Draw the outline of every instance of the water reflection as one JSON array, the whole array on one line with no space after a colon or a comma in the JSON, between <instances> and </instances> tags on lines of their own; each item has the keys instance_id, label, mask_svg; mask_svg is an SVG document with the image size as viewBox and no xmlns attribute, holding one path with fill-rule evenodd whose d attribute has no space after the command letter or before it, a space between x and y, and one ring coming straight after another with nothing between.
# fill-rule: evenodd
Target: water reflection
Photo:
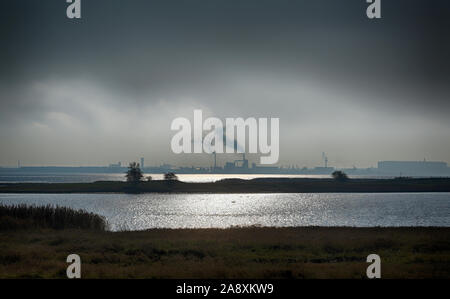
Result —
<instances>
[{"instance_id":1,"label":"water reflection","mask_svg":"<svg viewBox=\"0 0 450 299\"><path fill-rule=\"evenodd\" d=\"M145 194L137 195L115 194L0 194L0 204L17 204L21 203L41 205L50 204L86 210L106 216L112 230L139 230L151 228L203 228L212 227L223 228L233 226L354 226L364 227L369 226L450 226L450 193L427 193L341 194L323 194L312 193L308 194Z\"/></svg>"}]
</instances>

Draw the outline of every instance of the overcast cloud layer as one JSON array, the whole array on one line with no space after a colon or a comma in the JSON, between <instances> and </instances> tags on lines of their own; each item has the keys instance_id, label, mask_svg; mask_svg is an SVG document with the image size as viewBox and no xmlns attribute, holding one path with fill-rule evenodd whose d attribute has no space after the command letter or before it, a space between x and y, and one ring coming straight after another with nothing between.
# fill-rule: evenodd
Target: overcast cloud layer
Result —
<instances>
[{"instance_id":1,"label":"overcast cloud layer","mask_svg":"<svg viewBox=\"0 0 450 299\"><path fill-rule=\"evenodd\" d=\"M211 165L209 155L175 155L170 152L171 122L174 117L192 117L194 109L203 109L205 116L228 117L280 117L280 165L314 166L321 162L321 153L327 151L331 166L370 167L380 160L439 160L450 162L450 16L450 6L446 0L426 1L382 1L382 20L368 20L365 14L366 0L335 1L299 0L166 0L156 1L82 0L82 20L68 20L65 15L66 1L7 0L0 3L0 165L15 165L19 159L23 165L103 165L118 161L133 161L144 155L147 164ZM219 156L221 164L234 156Z\"/></svg>"}]
</instances>

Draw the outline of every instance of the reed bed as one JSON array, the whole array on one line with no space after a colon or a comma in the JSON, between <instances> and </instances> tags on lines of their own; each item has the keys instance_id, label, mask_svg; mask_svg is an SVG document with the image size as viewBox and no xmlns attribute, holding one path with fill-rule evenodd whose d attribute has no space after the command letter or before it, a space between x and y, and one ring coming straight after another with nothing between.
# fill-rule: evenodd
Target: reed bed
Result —
<instances>
[{"instance_id":1,"label":"reed bed","mask_svg":"<svg viewBox=\"0 0 450 299\"><path fill-rule=\"evenodd\" d=\"M22 229L37 228L66 229L80 229L105 230L107 229L107 223L104 217L99 215L82 210L76 210L69 208L50 205L42 206L33 206L20 204L22 205L0 205L0 230Z\"/></svg>"}]
</instances>

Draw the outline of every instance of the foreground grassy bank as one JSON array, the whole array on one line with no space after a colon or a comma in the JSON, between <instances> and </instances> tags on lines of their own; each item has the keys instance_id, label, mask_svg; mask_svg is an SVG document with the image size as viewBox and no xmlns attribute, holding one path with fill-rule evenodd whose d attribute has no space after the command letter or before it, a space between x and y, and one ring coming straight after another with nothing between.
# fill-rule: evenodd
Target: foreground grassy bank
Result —
<instances>
[{"instance_id":1,"label":"foreground grassy bank","mask_svg":"<svg viewBox=\"0 0 450 299\"><path fill-rule=\"evenodd\" d=\"M0 278L65 278L67 254L78 253L82 261L82 278L357 278L365 278L367 254L377 253L382 257L382 278L450 278L450 228L233 228L229 229L196 229L170 230L162 229L137 232L112 232L89 230L60 230L44 229L0 231Z\"/></svg>"},{"instance_id":2,"label":"foreground grassy bank","mask_svg":"<svg viewBox=\"0 0 450 299\"><path fill-rule=\"evenodd\" d=\"M159 181L141 182L137 184L122 182L113 182L109 181L89 183L32 183L0 184L0 193L84 193L107 192L138 193L165 193L169 192L186 193L293 193L326 192L450 192L450 178L439 178L417 179L408 178L396 179L352 179L345 182L341 182L331 179L279 178L264 178L251 180L229 179L211 183L188 183L177 181Z\"/></svg>"}]
</instances>

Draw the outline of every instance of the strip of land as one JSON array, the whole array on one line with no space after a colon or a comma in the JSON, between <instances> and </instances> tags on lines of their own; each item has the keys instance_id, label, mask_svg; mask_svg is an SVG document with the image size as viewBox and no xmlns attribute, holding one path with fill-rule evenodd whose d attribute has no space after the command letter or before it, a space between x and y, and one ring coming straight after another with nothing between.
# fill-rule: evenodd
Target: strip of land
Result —
<instances>
[{"instance_id":1,"label":"strip of land","mask_svg":"<svg viewBox=\"0 0 450 299\"><path fill-rule=\"evenodd\" d=\"M89 183L8 183L0 184L0 193L119 193L300 193L369 192L450 192L450 178L431 178L417 179L411 178L389 179L352 179L342 182L331 179L277 178L262 178L249 180L229 179L207 183L188 183L174 180L170 181L157 180L146 182L135 183L104 181Z\"/></svg>"},{"instance_id":2,"label":"strip of land","mask_svg":"<svg viewBox=\"0 0 450 299\"><path fill-rule=\"evenodd\" d=\"M288 278L366 278L367 256L376 252L381 258L382 278L450 278L450 228L333 228L315 227L293 228L249 228L212 229L182 229L178 230L160 229L137 232L111 232L94 230L52 229L12 230L0 231L0 278L66 278L66 259L69 254L76 253L81 257L82 278Z\"/></svg>"}]
</instances>

